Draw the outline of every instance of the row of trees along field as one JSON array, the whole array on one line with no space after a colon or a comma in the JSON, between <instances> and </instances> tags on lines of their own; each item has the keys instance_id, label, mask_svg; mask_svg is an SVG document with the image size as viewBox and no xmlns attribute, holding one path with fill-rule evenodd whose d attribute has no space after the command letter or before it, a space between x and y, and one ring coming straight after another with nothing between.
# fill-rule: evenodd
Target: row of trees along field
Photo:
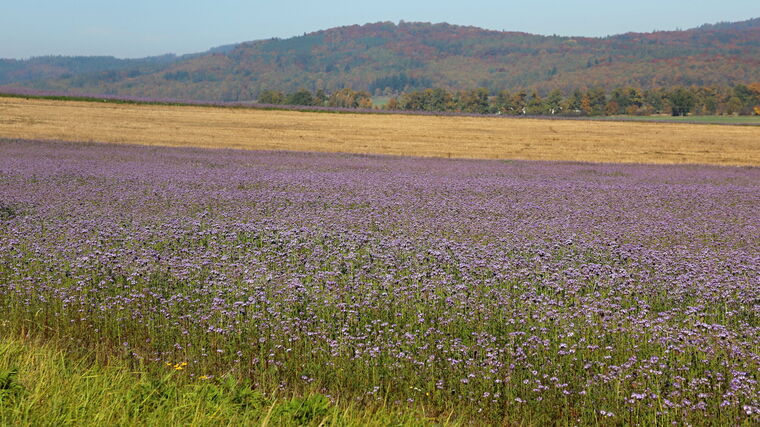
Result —
<instances>
[{"instance_id":1,"label":"row of trees along field","mask_svg":"<svg viewBox=\"0 0 760 427\"><path fill-rule=\"evenodd\" d=\"M586 90L578 89L566 94L557 89L543 96L536 91L501 91L494 94L483 88L451 92L441 88L412 91L391 98L381 107L373 107L372 96L367 92L345 88L330 94L320 89L315 94L307 90L301 90L288 94L276 91L266 90L260 94L258 101L267 104L335 107L340 108L382 108L392 110L443 112L456 112L481 114L530 115L573 115L578 116L671 114L675 116L696 115L760 115L760 82L746 85L742 84L731 87L708 87L696 86L643 90L633 87L616 88L612 90L597 87Z\"/></svg>"}]
</instances>

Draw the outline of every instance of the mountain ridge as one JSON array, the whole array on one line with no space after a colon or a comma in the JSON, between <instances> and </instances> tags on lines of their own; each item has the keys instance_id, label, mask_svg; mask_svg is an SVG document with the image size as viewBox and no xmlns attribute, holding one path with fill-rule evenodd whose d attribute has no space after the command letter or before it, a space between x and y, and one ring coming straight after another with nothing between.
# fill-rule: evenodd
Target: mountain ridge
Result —
<instances>
[{"instance_id":1,"label":"mountain ridge","mask_svg":"<svg viewBox=\"0 0 760 427\"><path fill-rule=\"evenodd\" d=\"M567 91L575 88L629 86L644 88L697 85L732 85L760 80L760 17L740 22L708 24L682 31L632 32L604 37L545 36L521 32L489 30L471 26L414 22L381 22L332 28L285 39L273 38L220 46L202 53L179 56L166 55L136 59L103 59L60 57L24 61L0 59L0 84L54 90L136 96L170 97L217 101L238 101L255 99L263 90L295 91L300 89L334 91L345 87L385 95L428 87L440 87L452 90L484 87L492 91L521 89L545 92L557 89Z\"/></svg>"}]
</instances>

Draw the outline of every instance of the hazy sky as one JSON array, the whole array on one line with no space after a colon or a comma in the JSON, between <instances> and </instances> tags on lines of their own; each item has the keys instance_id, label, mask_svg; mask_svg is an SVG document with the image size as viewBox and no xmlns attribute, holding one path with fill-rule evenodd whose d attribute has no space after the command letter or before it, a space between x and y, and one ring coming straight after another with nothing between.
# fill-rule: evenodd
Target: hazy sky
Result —
<instances>
[{"instance_id":1,"label":"hazy sky","mask_svg":"<svg viewBox=\"0 0 760 427\"><path fill-rule=\"evenodd\" d=\"M0 57L19 58L51 54L60 55L112 55L120 57L137 57L167 53L187 53L203 51L215 46L272 37L288 37L331 27L381 21L409 21L446 22L498 30L510 30L544 34L599 36L635 31L683 29L714 22L743 20L760 16L760 0L690 0L680 1L644 0L621 2L610 0L522 0L470 0L466 1L424 0L387 0L366 2L358 0L290 0L268 1L218 0L210 1L182 0L2 0L0 7Z\"/></svg>"}]
</instances>

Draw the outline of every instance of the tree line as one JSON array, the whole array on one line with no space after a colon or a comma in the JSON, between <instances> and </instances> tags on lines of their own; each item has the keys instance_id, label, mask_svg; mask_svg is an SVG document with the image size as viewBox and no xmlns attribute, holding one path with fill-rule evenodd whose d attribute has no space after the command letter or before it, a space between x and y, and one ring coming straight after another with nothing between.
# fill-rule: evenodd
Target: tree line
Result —
<instances>
[{"instance_id":1,"label":"tree line","mask_svg":"<svg viewBox=\"0 0 760 427\"><path fill-rule=\"evenodd\" d=\"M333 107L338 108L378 108L393 110L508 115L527 115L542 116L546 115L579 116L648 115L669 114L675 116L698 115L760 115L760 83L734 85L730 87L693 86L644 90L633 87L614 88L610 90L600 87L583 90L577 89L567 94L557 89L542 96L538 91L510 91L504 90L494 93L484 88L455 91L438 88L411 91L389 98L383 106L374 105L370 93L345 88L330 94L321 89L313 93L305 89L288 94L278 91L266 90L259 93L258 102L265 104Z\"/></svg>"}]
</instances>

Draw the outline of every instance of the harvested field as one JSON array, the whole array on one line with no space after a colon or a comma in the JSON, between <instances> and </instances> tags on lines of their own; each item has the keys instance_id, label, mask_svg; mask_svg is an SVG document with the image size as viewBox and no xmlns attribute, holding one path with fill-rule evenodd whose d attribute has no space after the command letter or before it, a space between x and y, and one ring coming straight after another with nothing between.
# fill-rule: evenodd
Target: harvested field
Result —
<instances>
[{"instance_id":1,"label":"harvested field","mask_svg":"<svg viewBox=\"0 0 760 427\"><path fill-rule=\"evenodd\" d=\"M115 104L73 101L29 100L21 98L0 98L0 137L12 138L107 142L175 146L358 153L492 159L559 160L605 162L681 164L760 165L760 127L741 127L710 125L553 120L395 115L335 114L226 108Z\"/></svg>"}]
</instances>

